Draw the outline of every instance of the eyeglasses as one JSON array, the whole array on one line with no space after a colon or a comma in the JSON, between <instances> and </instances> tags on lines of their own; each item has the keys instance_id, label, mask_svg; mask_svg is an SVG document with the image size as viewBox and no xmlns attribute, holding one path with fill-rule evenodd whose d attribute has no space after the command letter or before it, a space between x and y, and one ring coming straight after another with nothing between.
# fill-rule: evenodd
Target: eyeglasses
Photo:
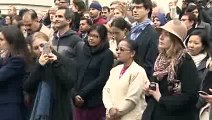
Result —
<instances>
[{"instance_id":1,"label":"eyeglasses","mask_svg":"<svg viewBox=\"0 0 212 120\"><path fill-rule=\"evenodd\" d=\"M99 38L99 36L94 34L89 34L88 37L91 38L91 37L94 38Z\"/></svg>"},{"instance_id":2,"label":"eyeglasses","mask_svg":"<svg viewBox=\"0 0 212 120\"><path fill-rule=\"evenodd\" d=\"M121 51L119 52L130 51L129 49L125 49L121 47L120 48L116 48L116 51L120 51L119 50Z\"/></svg>"},{"instance_id":3,"label":"eyeglasses","mask_svg":"<svg viewBox=\"0 0 212 120\"><path fill-rule=\"evenodd\" d=\"M65 2L58 2L61 4L66 3L68 2L63 1Z\"/></svg>"}]
</instances>

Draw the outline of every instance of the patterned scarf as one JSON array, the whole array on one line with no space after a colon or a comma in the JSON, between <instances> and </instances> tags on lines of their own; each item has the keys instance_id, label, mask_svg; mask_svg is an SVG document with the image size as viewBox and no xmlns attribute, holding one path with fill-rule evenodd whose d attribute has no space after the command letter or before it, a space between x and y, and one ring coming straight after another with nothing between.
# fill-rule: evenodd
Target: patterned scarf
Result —
<instances>
[{"instance_id":1,"label":"patterned scarf","mask_svg":"<svg viewBox=\"0 0 212 120\"><path fill-rule=\"evenodd\" d=\"M141 23L136 23L138 22L133 23L131 29L131 37L130 35L131 40L136 40L136 39L140 34L146 27L147 26L151 24L153 22L149 19L146 19L145 21Z\"/></svg>"},{"instance_id":2,"label":"patterned scarf","mask_svg":"<svg viewBox=\"0 0 212 120\"><path fill-rule=\"evenodd\" d=\"M174 60L172 64L171 63L167 57L164 53L160 53L156 60L154 68L155 73L154 71L153 76L157 77L157 78L159 81L163 79L164 77L164 76L168 75L167 80L170 82L174 80L176 75L176 73L174 69L172 68L176 67L177 64L180 63L182 57L185 55L186 51L187 50L181 50L177 55Z\"/></svg>"}]
</instances>

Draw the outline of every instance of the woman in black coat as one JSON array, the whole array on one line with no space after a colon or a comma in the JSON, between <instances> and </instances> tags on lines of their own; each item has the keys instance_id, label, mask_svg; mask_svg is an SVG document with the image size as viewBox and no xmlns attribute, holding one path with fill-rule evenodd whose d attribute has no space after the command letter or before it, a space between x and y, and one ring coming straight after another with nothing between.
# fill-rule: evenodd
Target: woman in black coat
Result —
<instances>
[{"instance_id":1,"label":"woman in black coat","mask_svg":"<svg viewBox=\"0 0 212 120\"><path fill-rule=\"evenodd\" d=\"M73 61L69 60L67 63L67 60L59 55L54 51L51 51L51 49L48 42L48 38L44 33L38 32L33 35L31 43L32 49L33 53L34 52L38 59L33 69L25 83L24 87L26 92L29 94L32 94L37 97L35 97L33 109L30 118L30 120L35 120L39 119L46 120L68 120L72 119L70 115L71 108L70 95L70 91L73 86L73 82L74 78L77 75L72 71L75 71L74 66L74 64L70 63Z\"/></svg>"},{"instance_id":2,"label":"woman in black coat","mask_svg":"<svg viewBox=\"0 0 212 120\"><path fill-rule=\"evenodd\" d=\"M30 53L27 47L27 44L23 35L21 31L15 26L8 26L3 28L0 31L0 50L1 48L0 57L0 109L0 119L3 120L25 120L25 113L23 99L23 83L26 70L26 69L29 64L31 60Z\"/></svg>"},{"instance_id":3,"label":"woman in black coat","mask_svg":"<svg viewBox=\"0 0 212 120\"><path fill-rule=\"evenodd\" d=\"M144 111L142 120L194 120L198 116L198 112L195 107L198 97L197 91L199 90L200 83L197 72L196 67L191 57L187 53L183 44L183 37L186 33L186 26L178 20L172 20L160 28L161 34L159 38L159 43L158 48L159 46L160 53L156 60L154 68L154 72L153 74L154 78L151 82L150 87L145 87L147 98L148 105L145 111Z\"/></svg>"},{"instance_id":4,"label":"woman in black coat","mask_svg":"<svg viewBox=\"0 0 212 120\"><path fill-rule=\"evenodd\" d=\"M105 115L105 110L102 99L102 92L104 85L105 85L110 73L113 63L113 54L109 49L109 44L107 40L107 30L104 25L95 25L90 28L90 30L88 33L88 40L85 44L82 50L83 51L80 51L77 59L78 63L78 78L76 82L74 87L72 97L74 105L75 103L74 114L74 119L77 120L100 120L104 119Z\"/></svg>"}]
</instances>

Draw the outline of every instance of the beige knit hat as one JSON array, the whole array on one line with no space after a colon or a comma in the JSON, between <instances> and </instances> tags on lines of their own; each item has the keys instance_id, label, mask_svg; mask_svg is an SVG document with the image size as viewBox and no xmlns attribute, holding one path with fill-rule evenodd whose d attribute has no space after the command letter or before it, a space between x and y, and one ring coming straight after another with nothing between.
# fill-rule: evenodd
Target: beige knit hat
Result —
<instances>
[{"instance_id":1,"label":"beige knit hat","mask_svg":"<svg viewBox=\"0 0 212 120\"><path fill-rule=\"evenodd\" d=\"M162 26L156 30L162 31L160 30L165 30L169 32L177 37L181 40L181 41L183 45L183 41L187 34L187 27L184 25L186 24L184 24L179 20L172 20L168 22L163 26Z\"/></svg>"}]
</instances>

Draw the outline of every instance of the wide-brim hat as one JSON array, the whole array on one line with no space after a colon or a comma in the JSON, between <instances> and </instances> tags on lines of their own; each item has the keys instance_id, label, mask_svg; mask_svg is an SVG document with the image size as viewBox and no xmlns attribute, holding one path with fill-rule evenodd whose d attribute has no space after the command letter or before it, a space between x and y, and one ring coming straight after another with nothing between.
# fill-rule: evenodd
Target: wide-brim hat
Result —
<instances>
[{"instance_id":1,"label":"wide-brim hat","mask_svg":"<svg viewBox=\"0 0 212 120\"><path fill-rule=\"evenodd\" d=\"M160 31L164 30L174 35L178 38L179 38L180 41L183 45L185 48L183 41L187 34L187 29L186 25L179 20L172 20L168 22L164 25L158 28L157 27L157 31L162 32Z\"/></svg>"}]
</instances>

